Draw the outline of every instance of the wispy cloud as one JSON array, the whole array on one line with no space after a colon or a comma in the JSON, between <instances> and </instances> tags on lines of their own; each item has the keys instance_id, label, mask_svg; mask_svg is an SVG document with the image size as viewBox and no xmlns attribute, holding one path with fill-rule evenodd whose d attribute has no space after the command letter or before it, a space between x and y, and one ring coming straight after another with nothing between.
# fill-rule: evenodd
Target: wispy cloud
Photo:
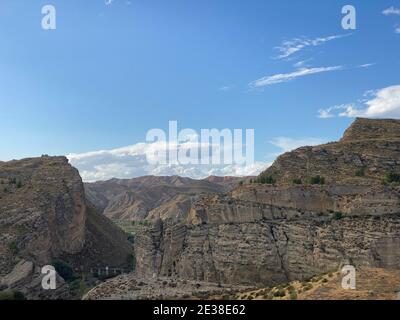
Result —
<instances>
[{"instance_id":1,"label":"wispy cloud","mask_svg":"<svg viewBox=\"0 0 400 320\"><path fill-rule=\"evenodd\" d=\"M308 47L314 47L319 46L327 42L349 36L350 34L345 34L343 35L334 35L325 37L321 37L313 39L309 39L304 37L300 38L296 38L291 40L285 41L280 46L275 49L279 51L279 55L275 58L282 59L287 58L296 53Z\"/></svg>"},{"instance_id":2,"label":"wispy cloud","mask_svg":"<svg viewBox=\"0 0 400 320\"><path fill-rule=\"evenodd\" d=\"M373 97L360 103L353 103L341 105L319 110L319 117L325 119L335 117L349 117L351 118L356 117L379 118L400 118L400 85L396 85L374 91L368 91L367 95L368 95Z\"/></svg>"},{"instance_id":3,"label":"wispy cloud","mask_svg":"<svg viewBox=\"0 0 400 320\"><path fill-rule=\"evenodd\" d=\"M261 78L250 83L249 86L253 88L258 88L270 85L287 82L291 81L297 78L315 74L334 71L342 70L344 66L334 66L330 67L325 67L307 68L303 68L290 73L285 73L268 76Z\"/></svg>"},{"instance_id":4,"label":"wispy cloud","mask_svg":"<svg viewBox=\"0 0 400 320\"><path fill-rule=\"evenodd\" d=\"M297 62L293 64L293 67L298 68L303 68L307 66L309 61L311 61L314 59L312 58L304 60L302 60Z\"/></svg>"},{"instance_id":5,"label":"wispy cloud","mask_svg":"<svg viewBox=\"0 0 400 320\"><path fill-rule=\"evenodd\" d=\"M400 8L396 8L393 6L384 10L383 11L382 13L385 15L389 16L390 15L400 15Z\"/></svg>"},{"instance_id":6,"label":"wispy cloud","mask_svg":"<svg viewBox=\"0 0 400 320\"><path fill-rule=\"evenodd\" d=\"M114 1L115 0L104 0L105 5L111 5Z\"/></svg>"},{"instance_id":7,"label":"wispy cloud","mask_svg":"<svg viewBox=\"0 0 400 320\"><path fill-rule=\"evenodd\" d=\"M362 64L357 67L361 68L368 68L375 65L375 63L368 63L366 64Z\"/></svg>"},{"instance_id":8,"label":"wispy cloud","mask_svg":"<svg viewBox=\"0 0 400 320\"><path fill-rule=\"evenodd\" d=\"M400 26L399 26L395 28L395 33L400 34Z\"/></svg>"},{"instance_id":9,"label":"wispy cloud","mask_svg":"<svg viewBox=\"0 0 400 320\"><path fill-rule=\"evenodd\" d=\"M235 87L234 85L225 85L227 86L223 86L218 89L221 91L225 91L223 92L229 91Z\"/></svg>"},{"instance_id":10,"label":"wispy cloud","mask_svg":"<svg viewBox=\"0 0 400 320\"><path fill-rule=\"evenodd\" d=\"M341 105L338 105L324 109L320 109L318 112L318 117L322 119L327 119L336 117L335 111L342 110L346 110L350 108L354 108L354 105L352 104L345 104Z\"/></svg>"}]
</instances>

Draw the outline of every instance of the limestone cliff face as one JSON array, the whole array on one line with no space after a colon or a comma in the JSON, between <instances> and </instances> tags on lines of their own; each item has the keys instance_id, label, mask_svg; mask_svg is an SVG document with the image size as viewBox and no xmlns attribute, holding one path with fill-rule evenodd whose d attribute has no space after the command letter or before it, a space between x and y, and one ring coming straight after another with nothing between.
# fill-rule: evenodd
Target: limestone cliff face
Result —
<instances>
[{"instance_id":1,"label":"limestone cliff face","mask_svg":"<svg viewBox=\"0 0 400 320\"><path fill-rule=\"evenodd\" d=\"M280 157L263 175L272 176L278 181L277 185L248 184L238 187L228 194L205 196L194 203L179 223L158 222L152 230L140 233L135 238L136 267L139 276L150 277L154 275L170 276L201 281L258 285L269 285L296 280L306 279L318 274L337 270L340 266L349 263L359 266L386 268L400 268L400 187L395 184L382 184L382 178L386 172L399 172L400 154L400 121L370 120L358 119L346 133L341 142L321 146L301 148ZM326 178L325 185L311 185L305 182L316 174ZM302 185L293 185L291 179L302 179ZM363 168L363 174L356 175L357 168Z\"/></svg>"},{"instance_id":2,"label":"limestone cliff face","mask_svg":"<svg viewBox=\"0 0 400 320\"><path fill-rule=\"evenodd\" d=\"M344 264L351 263L357 266L367 266L387 268L398 268L400 264L400 221L398 215L387 215L380 217L362 216L337 219L329 216L281 218L261 218L252 222L231 222L191 225L178 225L155 228L152 233L145 233L138 236L135 248L138 274L145 277L157 274L164 276L175 276L202 281L259 285L270 285L289 281L309 278L315 275L336 270Z\"/></svg>"},{"instance_id":3,"label":"limestone cliff face","mask_svg":"<svg viewBox=\"0 0 400 320\"><path fill-rule=\"evenodd\" d=\"M21 161L0 162L0 289L17 289L23 292L30 298L50 298L57 297L68 298L64 283L56 292L42 292L41 287L41 267L52 264L57 259L67 257L72 263L85 260L85 266L96 261L91 256L87 255L88 247L92 249L106 247L112 251L102 254L103 261L109 261L109 265L121 264L125 266L130 248L125 236L105 218L91 209L86 202L83 184L77 170L68 164L68 160L64 157L45 157L19 160ZM104 238L108 239L112 238L115 242L105 242ZM98 221L97 216L104 220Z\"/></svg>"},{"instance_id":4,"label":"limestone cliff face","mask_svg":"<svg viewBox=\"0 0 400 320\"><path fill-rule=\"evenodd\" d=\"M47 263L52 256L56 256L64 252L72 254L79 252L83 247L84 243L86 210L86 206L82 184L78 172L70 166L65 158L44 158L30 159L0 163L0 178L2 187L0 191L0 224L2 229L1 242L4 250L10 243L15 244L15 250L24 255L32 255L38 263Z\"/></svg>"}]
</instances>

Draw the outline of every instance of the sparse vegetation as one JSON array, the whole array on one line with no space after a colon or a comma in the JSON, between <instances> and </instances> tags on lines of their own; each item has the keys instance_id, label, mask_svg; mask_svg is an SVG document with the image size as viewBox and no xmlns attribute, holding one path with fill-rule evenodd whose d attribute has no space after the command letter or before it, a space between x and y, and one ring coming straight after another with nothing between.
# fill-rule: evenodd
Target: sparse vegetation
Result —
<instances>
[{"instance_id":1,"label":"sparse vegetation","mask_svg":"<svg viewBox=\"0 0 400 320\"><path fill-rule=\"evenodd\" d=\"M3 300L26 300L25 296L22 292L18 291L12 291L9 290L5 291L1 291L0 294L0 301Z\"/></svg>"},{"instance_id":2,"label":"sparse vegetation","mask_svg":"<svg viewBox=\"0 0 400 320\"><path fill-rule=\"evenodd\" d=\"M319 175L315 176L310 178L310 184L315 185L324 185L325 183L325 178Z\"/></svg>"},{"instance_id":3,"label":"sparse vegetation","mask_svg":"<svg viewBox=\"0 0 400 320\"><path fill-rule=\"evenodd\" d=\"M387 173L386 173L383 179L383 183L386 184L400 184L400 174L398 174L393 172L389 172Z\"/></svg>"},{"instance_id":4,"label":"sparse vegetation","mask_svg":"<svg viewBox=\"0 0 400 320\"><path fill-rule=\"evenodd\" d=\"M19 250L18 251L18 247L15 241L13 241L9 243L8 246L9 251L13 254L17 254Z\"/></svg>"},{"instance_id":5,"label":"sparse vegetation","mask_svg":"<svg viewBox=\"0 0 400 320\"><path fill-rule=\"evenodd\" d=\"M286 295L286 290L282 288L274 292L274 296L277 297L285 297Z\"/></svg>"},{"instance_id":6,"label":"sparse vegetation","mask_svg":"<svg viewBox=\"0 0 400 320\"><path fill-rule=\"evenodd\" d=\"M291 300L297 300L297 296L298 298L296 290L293 290L289 292L289 296Z\"/></svg>"},{"instance_id":7,"label":"sparse vegetation","mask_svg":"<svg viewBox=\"0 0 400 320\"><path fill-rule=\"evenodd\" d=\"M343 217L343 213L339 212L335 212L334 215L335 220L341 220Z\"/></svg>"},{"instance_id":8,"label":"sparse vegetation","mask_svg":"<svg viewBox=\"0 0 400 320\"><path fill-rule=\"evenodd\" d=\"M276 184L276 179L271 176L261 176L255 180L254 179L254 183L261 184L267 184L272 185Z\"/></svg>"},{"instance_id":9,"label":"sparse vegetation","mask_svg":"<svg viewBox=\"0 0 400 320\"><path fill-rule=\"evenodd\" d=\"M294 185L301 185L302 184L302 180L300 179L293 179L292 182Z\"/></svg>"},{"instance_id":10,"label":"sparse vegetation","mask_svg":"<svg viewBox=\"0 0 400 320\"><path fill-rule=\"evenodd\" d=\"M307 291L311 290L313 287L314 286L310 283L305 283L307 284L303 285L303 290L304 292Z\"/></svg>"},{"instance_id":11,"label":"sparse vegetation","mask_svg":"<svg viewBox=\"0 0 400 320\"><path fill-rule=\"evenodd\" d=\"M366 168L364 167L357 169L355 173L355 176L358 177L364 177L365 175Z\"/></svg>"}]
</instances>

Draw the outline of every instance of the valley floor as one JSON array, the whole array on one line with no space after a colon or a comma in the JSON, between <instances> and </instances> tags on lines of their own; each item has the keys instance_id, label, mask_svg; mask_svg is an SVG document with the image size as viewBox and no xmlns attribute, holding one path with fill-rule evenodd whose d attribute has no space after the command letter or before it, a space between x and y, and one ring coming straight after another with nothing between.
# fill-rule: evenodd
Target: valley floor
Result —
<instances>
[{"instance_id":1,"label":"valley floor","mask_svg":"<svg viewBox=\"0 0 400 320\"><path fill-rule=\"evenodd\" d=\"M257 289L244 286L225 285L168 278L140 279L133 274L119 276L103 283L91 290L84 298L88 300L181 300L189 299L212 300L400 300L400 270L394 270L371 268L363 268L357 271L356 290L346 290L342 288L342 275L338 272L317 276L307 281L300 282L296 281L275 287Z\"/></svg>"}]
</instances>

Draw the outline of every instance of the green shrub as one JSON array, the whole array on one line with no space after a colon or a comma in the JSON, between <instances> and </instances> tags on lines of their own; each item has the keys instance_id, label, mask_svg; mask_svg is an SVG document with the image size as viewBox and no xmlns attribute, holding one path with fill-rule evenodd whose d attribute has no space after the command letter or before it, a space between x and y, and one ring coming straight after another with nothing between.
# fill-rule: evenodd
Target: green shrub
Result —
<instances>
[{"instance_id":1,"label":"green shrub","mask_svg":"<svg viewBox=\"0 0 400 320\"><path fill-rule=\"evenodd\" d=\"M286 291L284 289L280 289L276 291L275 290L274 295L276 297L285 297L286 295Z\"/></svg>"},{"instance_id":2,"label":"green shrub","mask_svg":"<svg viewBox=\"0 0 400 320\"><path fill-rule=\"evenodd\" d=\"M0 300L26 300L26 299L23 293L19 291L1 291L0 294Z\"/></svg>"},{"instance_id":3,"label":"green shrub","mask_svg":"<svg viewBox=\"0 0 400 320\"><path fill-rule=\"evenodd\" d=\"M318 176L311 177L310 180L310 184L315 185L324 185L325 183L325 178L320 176L321 175L316 175Z\"/></svg>"},{"instance_id":4,"label":"green shrub","mask_svg":"<svg viewBox=\"0 0 400 320\"><path fill-rule=\"evenodd\" d=\"M313 286L311 283L307 283L307 285L303 287L303 290L306 291L310 290L314 287Z\"/></svg>"},{"instance_id":5,"label":"green shrub","mask_svg":"<svg viewBox=\"0 0 400 320\"><path fill-rule=\"evenodd\" d=\"M14 178L10 178L9 181L10 186L12 184L16 184L17 182L15 176Z\"/></svg>"},{"instance_id":6,"label":"green shrub","mask_svg":"<svg viewBox=\"0 0 400 320\"><path fill-rule=\"evenodd\" d=\"M271 176L262 176L258 178L255 181L255 183L264 184L269 184L271 185L276 183L276 179Z\"/></svg>"},{"instance_id":7,"label":"green shrub","mask_svg":"<svg viewBox=\"0 0 400 320\"><path fill-rule=\"evenodd\" d=\"M296 185L301 185L302 184L302 180L300 179L294 179L293 178L292 183Z\"/></svg>"},{"instance_id":8,"label":"green shrub","mask_svg":"<svg viewBox=\"0 0 400 320\"><path fill-rule=\"evenodd\" d=\"M18 251L18 247L15 241L13 241L9 243L8 246L9 251L13 254L17 254L19 250Z\"/></svg>"},{"instance_id":9,"label":"green shrub","mask_svg":"<svg viewBox=\"0 0 400 320\"><path fill-rule=\"evenodd\" d=\"M21 188L22 186L22 182L20 181L18 181L16 186L17 188Z\"/></svg>"},{"instance_id":10,"label":"green shrub","mask_svg":"<svg viewBox=\"0 0 400 320\"><path fill-rule=\"evenodd\" d=\"M335 212L334 218L336 219L334 220L341 220L343 217L343 213L339 212Z\"/></svg>"},{"instance_id":11,"label":"green shrub","mask_svg":"<svg viewBox=\"0 0 400 320\"><path fill-rule=\"evenodd\" d=\"M0 300L14 300L14 293L11 291L1 291L0 294Z\"/></svg>"},{"instance_id":12,"label":"green shrub","mask_svg":"<svg viewBox=\"0 0 400 320\"><path fill-rule=\"evenodd\" d=\"M289 292L290 299L293 300L297 300L297 292L294 290L293 290Z\"/></svg>"},{"instance_id":13,"label":"green shrub","mask_svg":"<svg viewBox=\"0 0 400 320\"><path fill-rule=\"evenodd\" d=\"M393 183L397 184L400 183L400 174L395 173L391 172L387 172L389 173L386 173L383 179L383 182L386 183Z\"/></svg>"},{"instance_id":14,"label":"green shrub","mask_svg":"<svg viewBox=\"0 0 400 320\"><path fill-rule=\"evenodd\" d=\"M364 177L365 175L366 168L364 166L363 168L359 168L355 173L355 176L360 177Z\"/></svg>"}]
</instances>

